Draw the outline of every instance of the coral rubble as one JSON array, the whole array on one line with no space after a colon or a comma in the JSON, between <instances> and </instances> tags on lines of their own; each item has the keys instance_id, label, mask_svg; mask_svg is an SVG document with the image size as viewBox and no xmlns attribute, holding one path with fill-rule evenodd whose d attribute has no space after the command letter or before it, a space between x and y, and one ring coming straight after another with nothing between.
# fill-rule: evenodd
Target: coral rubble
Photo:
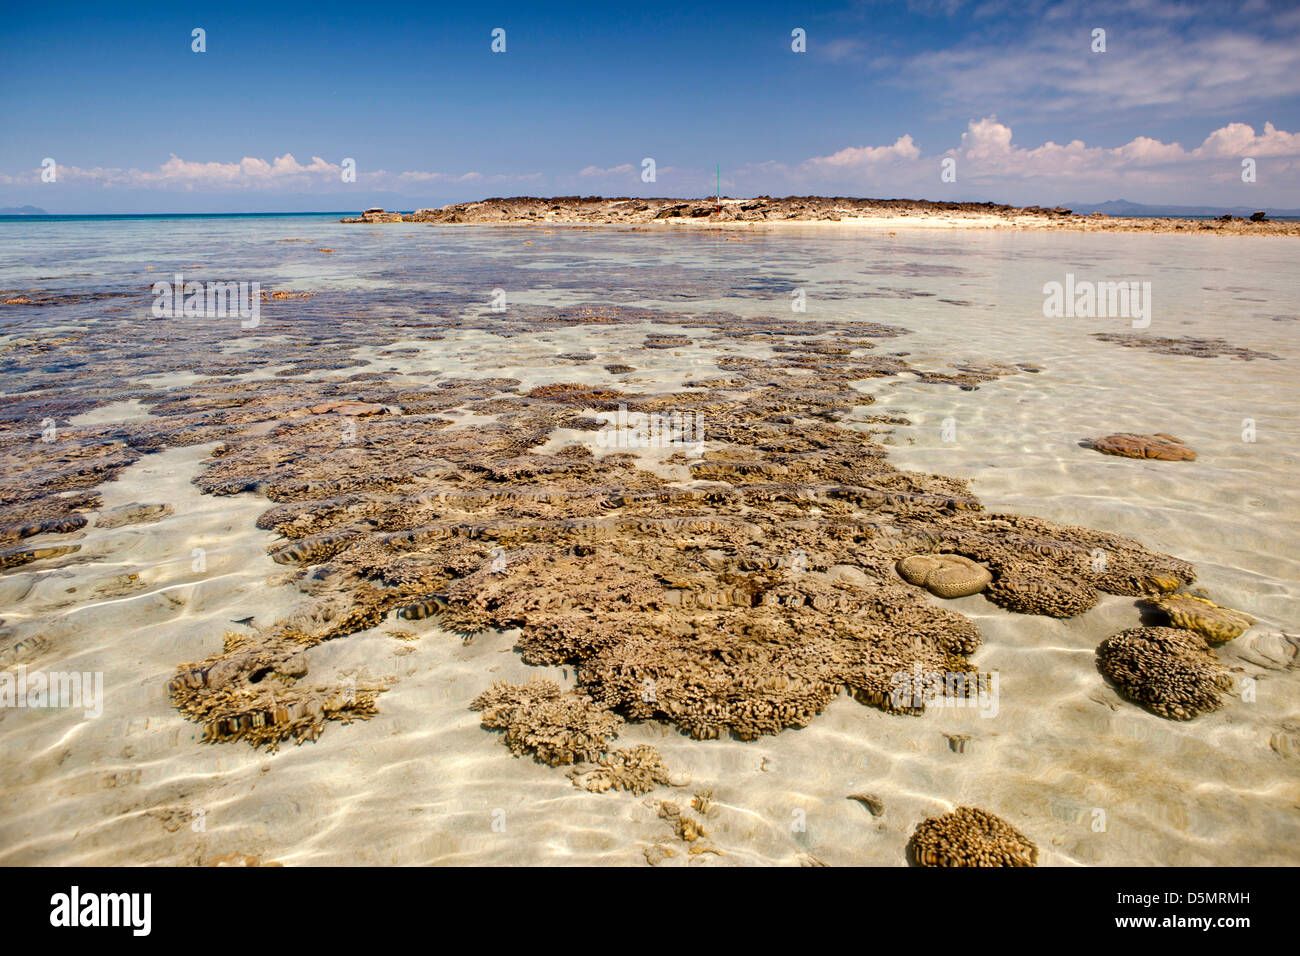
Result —
<instances>
[{"instance_id":1,"label":"coral rubble","mask_svg":"<svg viewBox=\"0 0 1300 956\"><path fill-rule=\"evenodd\" d=\"M610 789L629 791L635 794L643 794L651 791L659 784L671 785L672 781L669 771L663 764L661 755L653 747L642 745L633 748L604 752L594 764L581 765L569 772L569 777L577 787L594 792L604 792Z\"/></svg>"}]
</instances>

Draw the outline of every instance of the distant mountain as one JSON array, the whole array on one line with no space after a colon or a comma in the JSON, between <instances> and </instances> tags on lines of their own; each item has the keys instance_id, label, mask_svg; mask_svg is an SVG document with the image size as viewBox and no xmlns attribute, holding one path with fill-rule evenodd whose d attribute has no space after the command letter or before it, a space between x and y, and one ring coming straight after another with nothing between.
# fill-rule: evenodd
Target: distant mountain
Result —
<instances>
[{"instance_id":1,"label":"distant mountain","mask_svg":"<svg viewBox=\"0 0 1300 956\"><path fill-rule=\"evenodd\" d=\"M15 207L6 207L0 208L0 215L48 215L47 211L41 208L30 205Z\"/></svg>"},{"instance_id":2,"label":"distant mountain","mask_svg":"<svg viewBox=\"0 0 1300 956\"><path fill-rule=\"evenodd\" d=\"M1118 217L1160 217L1183 218L1214 217L1230 215L1246 218L1262 208L1270 218L1291 218L1300 217L1300 209L1272 209L1260 206L1248 207L1173 206L1141 204L1122 199L1116 199L1100 203L1070 203L1064 204L1077 214L1087 215L1096 212Z\"/></svg>"}]
</instances>

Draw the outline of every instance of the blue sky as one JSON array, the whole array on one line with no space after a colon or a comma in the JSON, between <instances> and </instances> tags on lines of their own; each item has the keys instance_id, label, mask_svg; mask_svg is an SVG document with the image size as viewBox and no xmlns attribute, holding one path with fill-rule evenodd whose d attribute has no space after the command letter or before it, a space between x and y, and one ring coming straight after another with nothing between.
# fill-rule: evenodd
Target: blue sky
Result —
<instances>
[{"instance_id":1,"label":"blue sky","mask_svg":"<svg viewBox=\"0 0 1300 956\"><path fill-rule=\"evenodd\" d=\"M57 212L182 211L408 208L503 194L702 195L713 190L715 163L722 166L724 192L733 195L811 193L1054 204L1122 198L1143 202L1300 207L1300 6L1292 1L1083 3L932 0L809 4L723 1L706 6L666 4L120 4L10 5L0 27L0 120L9 133L0 144L0 206L32 204ZM191 52L191 29L205 29L207 52ZM1241 159L1255 159L1256 182L1241 182ZM490 51L495 27L506 29L506 53ZM794 28L806 31L807 52L791 51ZM640 179L645 156L656 162L656 182ZM343 182L343 159L356 160L356 182ZM45 157L55 159L55 182L40 179ZM1106 30L1106 52L1091 50L1097 28ZM952 159L956 182L940 178L943 159Z\"/></svg>"}]
</instances>

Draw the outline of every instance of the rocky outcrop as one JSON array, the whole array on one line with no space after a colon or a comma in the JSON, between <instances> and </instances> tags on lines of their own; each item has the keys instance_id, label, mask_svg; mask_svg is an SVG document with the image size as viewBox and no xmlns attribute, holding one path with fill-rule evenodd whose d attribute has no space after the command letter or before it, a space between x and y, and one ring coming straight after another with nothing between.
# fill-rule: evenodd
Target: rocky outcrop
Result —
<instances>
[{"instance_id":1,"label":"rocky outcrop","mask_svg":"<svg viewBox=\"0 0 1300 956\"><path fill-rule=\"evenodd\" d=\"M801 220L836 220L858 216L910 216L944 214L975 216L1026 216L1053 219L1073 216L1068 209L1023 208L991 203L953 203L905 200L882 200L816 196L773 198L765 196L747 200L711 197L700 199L570 197L547 198L529 197L495 198L431 209L420 209L403 219L409 222L458 223L512 222L641 223L680 219L722 222L751 222Z\"/></svg>"},{"instance_id":2,"label":"rocky outcrop","mask_svg":"<svg viewBox=\"0 0 1300 956\"><path fill-rule=\"evenodd\" d=\"M372 224L383 223L398 223L403 222L405 217L399 212L388 212L378 207L373 207L364 211L359 217L347 218L340 221L346 223L368 223Z\"/></svg>"}]
</instances>

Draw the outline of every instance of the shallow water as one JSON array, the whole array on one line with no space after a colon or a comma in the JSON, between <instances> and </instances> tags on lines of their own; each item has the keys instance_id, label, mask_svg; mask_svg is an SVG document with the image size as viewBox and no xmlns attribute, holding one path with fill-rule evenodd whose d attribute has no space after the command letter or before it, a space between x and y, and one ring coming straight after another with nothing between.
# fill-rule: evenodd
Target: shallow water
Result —
<instances>
[{"instance_id":1,"label":"shallow water","mask_svg":"<svg viewBox=\"0 0 1300 956\"><path fill-rule=\"evenodd\" d=\"M278 538L253 524L269 503L254 493L215 498L190 485L212 445L173 448L144 458L99 488L105 509L132 501L168 502L174 514L154 524L39 537L83 545L74 562L40 562L0 574L0 667L104 673L104 715L93 720L71 710L0 708L0 864L208 862L234 852L287 863L644 863L643 849L671 839L650 798L688 800L691 790L713 789L716 856L690 856L689 862L902 865L906 840L919 820L963 803L1001 814L1039 844L1043 865L1295 864L1300 857L1300 677L1284 651L1297 635L1300 397L1294 384L1300 287L1292 242L1281 238L825 230L713 233L344 225L309 219L0 224L0 289L120 295L146 337L159 334L142 294L158 278L234 279L320 293L300 306L303 316L402 314L433 321L486 315L496 288L512 307L599 303L799 322L867 320L911 330L877 346L927 368L968 361L1036 364L1042 371L1004 376L968 392L903 376L865 381L858 416L900 415L889 449L897 467L965 478L987 507L1115 532L1197 565L1199 587L1259 622L1218 652L1238 680L1223 709L1182 724L1162 719L1120 698L1097 673L1092 652L1103 637L1139 623L1134 599L1106 595L1095 609L1066 621L1008 613L979 596L945 602L978 622L984 641L973 663L1000 676L997 715L936 708L922 717L889 716L842 695L808 727L753 741L695 741L652 723L627 728L620 744L653 743L691 787L638 797L577 791L562 772L512 755L467 706L491 681L543 674L572 684L572 672L523 665L508 633L483 633L466 642L424 621L410 644L374 631L311 648L311 664L391 681L373 720L333 726L317 741L268 755L240 743L210 745L171 705L164 688L178 663L218 652L230 621L283 614L294 597L265 550ZM491 330L449 323L440 341L395 338L358 347L364 370L406 379L516 377L522 390L553 381L609 382L606 363L635 365L629 380L649 392L715 372L719 354L770 356L770 342L701 332L678 349L641 350L646 331L692 332L650 322ZM1248 361L1169 355L1098 341L1091 333L1134 331L1126 318L1044 319L1043 284L1066 277L1152 283L1151 336L1219 338L1279 358ZM1078 441L1119 431L1172 432L1198 451L1196 462L1139 461L1096 454ZM101 318L105 299L32 309L0 306L0 345ZM274 355L274 330L228 331L224 351L232 357ZM104 401L70 425L138 421L148 406ZM179 367L134 383L181 390L202 376ZM183 356L190 329L180 319L166 326L167 342ZM886 811L876 818L848 795L876 794ZM805 291L807 312L791 312L791 289ZM270 363L240 375L260 380L283 366ZM190 557L197 546L209 557L199 572Z\"/></svg>"}]
</instances>

